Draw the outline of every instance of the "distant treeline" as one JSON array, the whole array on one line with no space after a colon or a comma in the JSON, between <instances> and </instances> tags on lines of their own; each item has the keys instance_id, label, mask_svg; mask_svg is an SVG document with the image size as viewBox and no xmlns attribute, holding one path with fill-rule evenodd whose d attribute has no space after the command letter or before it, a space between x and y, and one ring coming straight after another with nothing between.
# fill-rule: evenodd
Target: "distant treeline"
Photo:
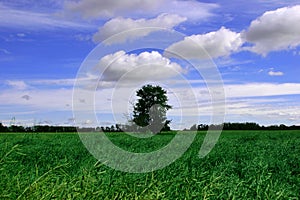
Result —
<instances>
[{"instance_id":1,"label":"distant treeline","mask_svg":"<svg viewBox=\"0 0 300 200\"><path fill-rule=\"evenodd\" d=\"M1 122L0 125L0 132L27 132L31 133L32 132L77 132L77 131L76 127L68 126L54 126L42 125L38 125L30 127L16 126L18 125L4 126Z\"/></svg>"},{"instance_id":2,"label":"distant treeline","mask_svg":"<svg viewBox=\"0 0 300 200\"><path fill-rule=\"evenodd\" d=\"M23 132L34 133L45 132L43 133L52 132L126 132L137 132L136 126L118 124L109 126L93 127L84 127L64 126L57 126L41 125L37 125L30 127L16 126L18 125L4 126L1 122L0 125L0 132ZM162 131L169 131L171 130L168 126L164 126Z\"/></svg>"},{"instance_id":3,"label":"distant treeline","mask_svg":"<svg viewBox=\"0 0 300 200\"><path fill-rule=\"evenodd\" d=\"M122 130L128 130L128 126L126 125L120 125L118 124L110 126L104 127L95 127L97 128L91 127L84 127L64 126L57 126L41 125L37 125L30 127L16 126L18 125L4 126L1 122L0 125L0 132L27 132L31 133L38 132L77 132L93 132L97 131L108 132L122 132Z\"/></svg>"},{"instance_id":4,"label":"distant treeline","mask_svg":"<svg viewBox=\"0 0 300 200\"><path fill-rule=\"evenodd\" d=\"M221 128L224 130L300 130L300 126L293 125L291 126L287 126L283 124L279 125L262 126L256 123L252 122L247 122L243 123L224 123L222 128L223 125L209 125L203 124L197 125L195 124L189 129L194 131L196 130L200 131L202 130L215 129L219 129Z\"/></svg>"},{"instance_id":5,"label":"distant treeline","mask_svg":"<svg viewBox=\"0 0 300 200\"><path fill-rule=\"evenodd\" d=\"M104 126L95 128L91 127L87 128L82 128L71 126L57 126L41 125L37 125L30 127L16 126L18 125L5 126L0 122L0 132L24 132L33 133L46 132L44 133L51 132L96 132L121 132L125 131L130 132L136 131L129 125L124 125L118 124L104 127ZM216 125L198 124L200 125L195 124L189 129L184 129L186 130L197 131L201 131L211 129L218 129L222 128L224 130L300 130L300 126L293 125L291 126L287 126L283 124L279 125L264 126L260 126L259 124L251 122L247 122L245 123L225 123L222 125ZM162 130L163 131L170 131L170 129Z\"/></svg>"}]
</instances>

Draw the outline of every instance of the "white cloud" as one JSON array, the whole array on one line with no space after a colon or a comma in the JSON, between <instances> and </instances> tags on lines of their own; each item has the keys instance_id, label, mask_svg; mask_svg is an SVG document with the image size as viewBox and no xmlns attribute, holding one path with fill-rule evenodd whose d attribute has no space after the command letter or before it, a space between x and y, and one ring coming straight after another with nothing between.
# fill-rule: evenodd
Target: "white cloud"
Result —
<instances>
[{"instance_id":1,"label":"white cloud","mask_svg":"<svg viewBox=\"0 0 300 200\"><path fill-rule=\"evenodd\" d=\"M69 86L73 86L76 80L74 79L37 79L33 80L30 80L27 82L31 85L36 85L34 86L39 85L46 86L60 86L64 87Z\"/></svg>"},{"instance_id":2,"label":"white cloud","mask_svg":"<svg viewBox=\"0 0 300 200\"><path fill-rule=\"evenodd\" d=\"M15 89L5 90L0 93L1 105L13 105L17 106L24 105L23 109L27 107L28 108L40 109L45 111L50 110L70 110L70 107L65 105L72 105L72 89L57 89L53 90L49 89L45 90L36 89L24 90L20 90L17 88L13 88ZM15 109L12 109L12 113L13 111Z\"/></svg>"},{"instance_id":3,"label":"white cloud","mask_svg":"<svg viewBox=\"0 0 300 200\"><path fill-rule=\"evenodd\" d=\"M158 31L157 27L158 28L172 29L179 24L187 19L174 14L162 14L157 17L149 20L145 19L141 19L135 20L128 18L124 18L120 17L112 19L104 24L99 30L93 37L93 42L100 42L110 37L111 36L128 30L135 29L134 32L123 33L113 41L107 41L106 44L117 43L124 42L129 39L133 39L139 37L147 36L149 34L154 31ZM155 28L157 29L148 29L150 28Z\"/></svg>"},{"instance_id":4,"label":"white cloud","mask_svg":"<svg viewBox=\"0 0 300 200\"><path fill-rule=\"evenodd\" d=\"M300 5L296 5L298 6L280 8L276 10L272 11L265 12L262 16L255 20L251 22L251 24L247 31L243 33L243 34L247 41L255 45L247 48L256 53L260 54L265 55L271 51L276 51L288 49L297 47L300 43L300 28L299 24L300 18Z\"/></svg>"},{"instance_id":5,"label":"white cloud","mask_svg":"<svg viewBox=\"0 0 300 200\"><path fill-rule=\"evenodd\" d=\"M176 76L184 71L181 66L176 63L171 62L168 58L163 57L160 53L156 51L148 52L143 52L139 54L127 54L123 51L118 51L118 52L104 56L99 62L96 69L102 70L106 68L103 74L103 81L117 81L121 78L125 76L127 80L131 81L152 80L162 80L170 78Z\"/></svg>"},{"instance_id":6,"label":"white cloud","mask_svg":"<svg viewBox=\"0 0 300 200\"><path fill-rule=\"evenodd\" d=\"M300 84L298 83L284 83L280 84L264 83L247 83L249 84L228 85L224 86L226 97L230 98L237 97L260 97L267 96L286 95L299 95L300 93Z\"/></svg>"},{"instance_id":7,"label":"white cloud","mask_svg":"<svg viewBox=\"0 0 300 200\"><path fill-rule=\"evenodd\" d=\"M249 83L245 84L228 84L224 85L225 97L227 100L238 99L238 101L254 103L265 103L261 99L257 102L257 100L252 98L264 98L263 100L271 97L289 95L300 95L300 83L284 83L280 84L268 83ZM193 87L196 98L199 102L205 103L207 101L211 101L211 96L208 89L204 86L197 87ZM178 95L184 96L187 101L192 98L193 95L189 92L192 92L186 88L179 88L174 89L175 94ZM279 99L283 102L287 101L282 97ZM268 99L268 103L272 101ZM230 106L231 102L227 105Z\"/></svg>"},{"instance_id":8,"label":"white cloud","mask_svg":"<svg viewBox=\"0 0 300 200\"><path fill-rule=\"evenodd\" d=\"M18 33L17 36L20 37L26 37L26 34L22 33Z\"/></svg>"},{"instance_id":9,"label":"white cloud","mask_svg":"<svg viewBox=\"0 0 300 200\"><path fill-rule=\"evenodd\" d=\"M160 8L162 12L177 14L187 17L189 20L193 20L202 21L209 17L213 16L212 10L219 7L217 4L207 3L200 2L195 0L167 0L169 1L164 1L163 0L164 4L162 4Z\"/></svg>"},{"instance_id":10,"label":"white cloud","mask_svg":"<svg viewBox=\"0 0 300 200\"><path fill-rule=\"evenodd\" d=\"M297 51L293 51L293 55L296 56L300 55L300 50L299 52Z\"/></svg>"},{"instance_id":11,"label":"white cloud","mask_svg":"<svg viewBox=\"0 0 300 200\"><path fill-rule=\"evenodd\" d=\"M247 84L239 84L225 85L224 88L226 95L225 105L226 109L226 121L232 121L230 122L239 121L241 122L246 121L254 121L263 124L268 124L282 123L293 124L297 122L299 123L300 111L299 113L300 104L294 100L294 96L291 99L290 96L283 96L285 95L300 95L300 84L298 83L280 84L260 83L251 83ZM168 113L172 116L180 116L182 110L189 115L193 115L197 106L200 114L202 123L209 123L209 119L212 114L213 109L210 95L205 87L194 87L195 96L198 101L198 105L193 101L191 91L186 88L175 88L174 91L176 96L181 96L183 101L179 103L185 106L176 106ZM170 102L174 106L174 99L169 96ZM218 107L221 102L217 102L216 106ZM294 122L290 120L294 118Z\"/></svg>"},{"instance_id":12,"label":"white cloud","mask_svg":"<svg viewBox=\"0 0 300 200\"><path fill-rule=\"evenodd\" d=\"M249 83L247 84L233 84L224 86L226 94L226 118L230 121L238 120L245 121L254 120L260 122L270 121L272 123L282 123L294 119L291 123L299 123L300 111L300 105L295 99L285 95L300 95L300 83L279 84L261 83ZM1 91L0 96L1 102L0 107L9 108L10 114L24 110L37 110L41 113L46 113L50 111L71 111L72 97L73 89L40 89L20 90L14 88ZM169 84L168 93L170 104L175 107L168 113L172 116L181 116L183 112L187 118L189 115L194 116L196 107L199 106L199 112L202 120L205 118L209 119L212 113L212 109L211 98L206 87L193 87L195 93L196 101L192 99L194 95L190 89L183 87L174 87ZM82 99L79 99L79 108L86 112L94 112L88 108L95 108L96 113L103 114L103 113L110 114L114 112L122 118L123 114L129 111L131 107L127 97L131 97L137 88L119 88L116 90L113 88L107 88L96 92L89 101L88 96L82 95ZM32 118L33 113L28 113L23 115ZM100 117L100 124L107 119L104 117ZM178 121L174 120L174 125L177 125ZM115 105L113 111L111 105ZM116 97L111 95L115 93Z\"/></svg>"},{"instance_id":13,"label":"white cloud","mask_svg":"<svg viewBox=\"0 0 300 200\"><path fill-rule=\"evenodd\" d=\"M227 106L226 121L236 121L240 122L251 121L259 122L258 123L267 125L274 124L288 124L293 125L291 124L299 123L300 115L300 105L298 104L291 105L290 102L285 102L289 100L288 97L282 100L278 99L273 99L267 98L263 100L259 98L260 99L251 99L240 102L234 99L229 100Z\"/></svg>"},{"instance_id":14,"label":"white cloud","mask_svg":"<svg viewBox=\"0 0 300 200\"><path fill-rule=\"evenodd\" d=\"M268 72L268 75L273 76L282 76L285 74L283 72L279 71L274 71L272 70Z\"/></svg>"},{"instance_id":15,"label":"white cloud","mask_svg":"<svg viewBox=\"0 0 300 200\"><path fill-rule=\"evenodd\" d=\"M40 107L49 108L56 107L65 108L66 103L72 105L72 88L68 89L45 89L47 90L33 89L21 90L18 88L13 88L9 90L5 90L1 92L0 96L2 100L0 105L19 104L27 104L37 105ZM241 100L243 99L247 102L252 102L257 103L252 99L246 99L244 98L261 97L265 97L289 95L300 95L300 83L284 83L280 84L266 83L249 83L247 84L232 84L224 85L225 94L227 99L238 98ZM182 87L174 87L170 85L169 90L176 95L182 96L187 102L193 95L189 89ZM193 87L196 97L199 101L208 100L211 98L206 87L205 86L201 87ZM113 88L107 88L96 93L99 94L98 98L104 101L108 98L111 98L110 93ZM115 79L120 75L118 70L115 68L113 68L117 66L116 64L106 75L111 75L110 79ZM86 103L83 96L80 100L82 104ZM158 75L158 72L148 72L148 74ZM131 69L123 69L124 71L128 71L135 68L130 66ZM138 56L134 55L132 59L136 60ZM123 88L125 89L120 88L120 90L128 91L129 89ZM285 101L283 97L281 97L280 101L284 102ZM120 63L128 63L127 61L123 61ZM129 59L130 55L127 55L126 58ZM160 78L163 78L163 75L160 75ZM23 101L28 99L30 101ZM139 78L137 75L135 78Z\"/></svg>"},{"instance_id":16,"label":"white cloud","mask_svg":"<svg viewBox=\"0 0 300 200\"><path fill-rule=\"evenodd\" d=\"M233 32L230 30L223 27L218 30L219 31L209 33L189 36L185 37L184 40L178 42L173 44L167 48L165 53L169 56L168 50L171 53L175 53L181 56L186 58L199 59L207 59L210 57L215 58L223 56L227 56L234 52L238 51L241 46L243 42L240 36L240 33Z\"/></svg>"},{"instance_id":17,"label":"white cloud","mask_svg":"<svg viewBox=\"0 0 300 200\"><path fill-rule=\"evenodd\" d=\"M89 34L83 35L85 34L78 34L74 35L74 37L76 40L84 42L85 41L90 41L92 37L93 36Z\"/></svg>"},{"instance_id":18,"label":"white cloud","mask_svg":"<svg viewBox=\"0 0 300 200\"><path fill-rule=\"evenodd\" d=\"M8 50L4 49L0 49L0 53L1 52L5 54L10 54L10 52Z\"/></svg>"},{"instance_id":19,"label":"white cloud","mask_svg":"<svg viewBox=\"0 0 300 200\"><path fill-rule=\"evenodd\" d=\"M202 20L208 17L212 16L211 10L219 6L215 5L217 4L203 3L193 0L181 1L183 0L151 0L153 1L145 0L84 0L76 1L70 1L66 2L65 6L66 12L78 13L84 18L110 18L119 16L132 17L138 18L141 17L149 17L157 15L164 13L177 14L193 19Z\"/></svg>"},{"instance_id":20,"label":"white cloud","mask_svg":"<svg viewBox=\"0 0 300 200\"><path fill-rule=\"evenodd\" d=\"M123 1L115 0L82 0L77 2L73 1L68 1L65 5L66 9L72 12L77 12L85 18L94 18L103 17L107 18L114 17L117 13L119 14L123 14L137 9L139 10L140 9L145 11L150 10L156 8L156 7L160 0L155 0L151 1L145 0L121 0Z\"/></svg>"},{"instance_id":21,"label":"white cloud","mask_svg":"<svg viewBox=\"0 0 300 200\"><path fill-rule=\"evenodd\" d=\"M24 29L28 29L32 30L39 29L64 28L90 28L91 26L86 23L85 24L67 20L57 17L53 14L49 13L45 13L30 11L22 10L5 6L0 3L0 27L20 27ZM19 38L26 35L18 34Z\"/></svg>"},{"instance_id":22,"label":"white cloud","mask_svg":"<svg viewBox=\"0 0 300 200\"><path fill-rule=\"evenodd\" d=\"M8 80L7 79L6 84L13 88L20 90L24 90L30 87L23 81L17 80Z\"/></svg>"}]
</instances>

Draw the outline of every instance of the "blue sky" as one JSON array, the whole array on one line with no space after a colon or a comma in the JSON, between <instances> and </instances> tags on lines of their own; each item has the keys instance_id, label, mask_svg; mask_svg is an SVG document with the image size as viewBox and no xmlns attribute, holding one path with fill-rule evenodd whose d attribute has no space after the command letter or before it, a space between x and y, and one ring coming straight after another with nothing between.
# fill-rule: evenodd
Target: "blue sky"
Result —
<instances>
[{"instance_id":1,"label":"blue sky","mask_svg":"<svg viewBox=\"0 0 300 200\"><path fill-rule=\"evenodd\" d=\"M1 0L0 5L0 64L1 68L0 79L0 122L8 125L14 123L22 125L42 124L91 126L112 124L127 121L125 116L131 112L131 103L135 100L133 92L145 83L161 84L168 90L170 102L174 108L169 114L175 128L189 127L194 123L211 123L213 101L207 85L214 82L198 74L197 71L205 73L204 65L212 67L208 72L215 73L212 68L216 67L222 79L222 86L225 96L225 121L238 122L251 121L266 125L273 124L300 125L300 84L299 80L300 68L300 29L298 25L300 21L300 4L295 0L280 1L276 0L264 1L259 0L247 1L223 1L205 0L201 1L161 0L146 1L132 0L115 1L111 0L81 0L77 1L47 0L43 1L23 0ZM72 96L73 90L81 92L77 100ZM167 53L176 52L185 58L184 60ZM195 118L194 108L201 114ZM97 119L90 117L96 113Z\"/></svg>"}]
</instances>

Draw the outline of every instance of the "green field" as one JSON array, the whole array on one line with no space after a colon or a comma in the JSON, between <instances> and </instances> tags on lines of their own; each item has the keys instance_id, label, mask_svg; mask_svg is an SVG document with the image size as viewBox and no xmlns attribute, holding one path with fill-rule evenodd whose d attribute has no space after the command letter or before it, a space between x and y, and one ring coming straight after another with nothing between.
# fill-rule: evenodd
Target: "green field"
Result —
<instances>
[{"instance_id":1,"label":"green field","mask_svg":"<svg viewBox=\"0 0 300 200\"><path fill-rule=\"evenodd\" d=\"M0 134L0 199L273 199L299 199L300 195L300 131L223 131L220 139L209 155L202 159L198 159L198 152L206 132L198 133L194 142L187 152L175 162L163 169L149 173L139 174L126 173L114 170L98 162L84 147L77 134ZM155 150L166 144L173 138L173 134L165 134L146 139L133 139L121 133L110 133L109 136L113 142L125 149L137 152L145 152Z\"/></svg>"}]
</instances>

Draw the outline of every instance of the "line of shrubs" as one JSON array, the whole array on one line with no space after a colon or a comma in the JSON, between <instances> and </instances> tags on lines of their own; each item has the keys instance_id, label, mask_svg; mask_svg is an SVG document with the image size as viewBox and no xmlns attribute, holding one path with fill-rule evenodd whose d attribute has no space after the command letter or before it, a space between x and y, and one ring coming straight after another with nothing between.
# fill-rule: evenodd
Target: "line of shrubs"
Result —
<instances>
[{"instance_id":1,"label":"line of shrubs","mask_svg":"<svg viewBox=\"0 0 300 200\"><path fill-rule=\"evenodd\" d=\"M5 126L0 122L0 132L27 132L31 133L38 132L91 132L113 132L134 131L130 125L124 125L118 124L110 126L103 127L86 127L88 128L82 127L82 128L71 126L56 126L42 125L38 125L31 127L26 127L13 125L9 126ZM184 129L186 130L197 131L201 131L211 129L236 130L300 130L300 126L293 125L291 126L287 126L283 124L279 125L264 126L260 126L259 124L251 122L247 122L245 123L225 123L222 125L216 125L198 124L200 125L195 124L189 129ZM162 130L163 131L171 131L170 129Z\"/></svg>"},{"instance_id":2,"label":"line of shrubs","mask_svg":"<svg viewBox=\"0 0 300 200\"><path fill-rule=\"evenodd\" d=\"M189 129L194 131L199 130L197 131L212 129L233 130L300 130L300 126L293 125L291 126L287 126L283 124L278 125L262 126L258 124L253 122L237 123L232 123L228 122L221 125L213 125L201 124L197 125L195 124Z\"/></svg>"},{"instance_id":3,"label":"line of shrubs","mask_svg":"<svg viewBox=\"0 0 300 200\"><path fill-rule=\"evenodd\" d=\"M17 126L18 125L4 126L1 122L0 124L0 132L25 132L32 133L45 132L43 133L52 132L93 132L97 131L108 132L123 132L121 131L128 127L116 124L114 127L114 125L105 127L95 127L97 128L91 127L84 127L64 126L58 126L40 125L36 125L31 127Z\"/></svg>"},{"instance_id":4,"label":"line of shrubs","mask_svg":"<svg viewBox=\"0 0 300 200\"><path fill-rule=\"evenodd\" d=\"M18 125L4 126L1 122L0 125L0 132L27 132L31 133L32 132L77 132L77 131L76 127L70 126L56 126L42 125L38 125L30 127L16 126Z\"/></svg>"}]
</instances>

